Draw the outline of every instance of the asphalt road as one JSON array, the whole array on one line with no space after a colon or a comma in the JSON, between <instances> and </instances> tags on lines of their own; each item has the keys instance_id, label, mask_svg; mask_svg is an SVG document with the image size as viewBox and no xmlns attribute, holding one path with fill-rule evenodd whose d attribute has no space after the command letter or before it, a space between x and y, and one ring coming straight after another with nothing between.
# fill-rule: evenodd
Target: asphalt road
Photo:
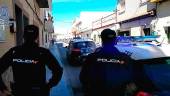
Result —
<instances>
[{"instance_id":1,"label":"asphalt road","mask_svg":"<svg viewBox=\"0 0 170 96\"><path fill-rule=\"evenodd\" d=\"M83 96L81 88L81 85L79 79L79 75L81 68L81 66L78 67L72 66L67 62L66 55L66 51L67 49L57 44L54 45L49 47L50 50L59 62L61 66L62 66L64 70L62 78L58 85L53 88L52 89L50 93L50 96ZM51 77L51 73L48 69L47 67L47 80Z\"/></svg>"}]
</instances>

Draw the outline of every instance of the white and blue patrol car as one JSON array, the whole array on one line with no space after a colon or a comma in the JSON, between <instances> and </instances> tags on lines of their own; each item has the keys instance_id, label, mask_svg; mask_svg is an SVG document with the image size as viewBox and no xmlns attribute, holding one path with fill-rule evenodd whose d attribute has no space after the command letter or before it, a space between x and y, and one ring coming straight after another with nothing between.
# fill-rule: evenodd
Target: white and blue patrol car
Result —
<instances>
[{"instance_id":1,"label":"white and blue patrol car","mask_svg":"<svg viewBox=\"0 0 170 96\"><path fill-rule=\"evenodd\" d=\"M160 96L170 96L170 45L160 45L160 42L154 41L158 43L154 43L153 45L152 41L156 39L153 39L153 37L149 38L150 37L141 37L137 36L139 37L118 37L118 41L116 46L119 51L128 54L132 58L137 61L139 61L138 65L139 64L142 64L143 69L146 74L156 87L161 91L161 95L157 95ZM139 39L138 40L138 41L134 39L135 38Z\"/></svg>"},{"instance_id":2,"label":"white and blue patrol car","mask_svg":"<svg viewBox=\"0 0 170 96\"><path fill-rule=\"evenodd\" d=\"M149 59L162 57L166 57L170 56L170 51L167 50L170 50L170 45L162 45L157 41L156 40L157 36L130 36L128 37L118 37L118 41L116 47L117 47L119 51L123 52L129 55L134 59L136 60L145 59ZM155 43L156 42L158 43Z\"/></svg>"}]
</instances>

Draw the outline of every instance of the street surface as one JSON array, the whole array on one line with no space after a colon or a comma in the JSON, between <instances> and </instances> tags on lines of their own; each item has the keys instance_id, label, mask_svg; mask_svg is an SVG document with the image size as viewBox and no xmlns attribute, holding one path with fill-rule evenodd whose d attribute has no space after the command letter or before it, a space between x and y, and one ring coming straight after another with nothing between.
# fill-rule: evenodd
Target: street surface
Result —
<instances>
[{"instance_id":1,"label":"street surface","mask_svg":"<svg viewBox=\"0 0 170 96\"><path fill-rule=\"evenodd\" d=\"M60 64L63 68L63 75L61 80L57 86L53 87L50 93L50 96L82 96L82 93L80 89L81 89L81 85L79 81L79 73L81 69L81 67L78 67L70 66L67 61L66 56L66 48L63 47L57 44L53 45L51 45L49 49L50 49L50 50L59 62ZM47 81L51 76L50 69L49 71L47 67Z\"/></svg>"}]
</instances>

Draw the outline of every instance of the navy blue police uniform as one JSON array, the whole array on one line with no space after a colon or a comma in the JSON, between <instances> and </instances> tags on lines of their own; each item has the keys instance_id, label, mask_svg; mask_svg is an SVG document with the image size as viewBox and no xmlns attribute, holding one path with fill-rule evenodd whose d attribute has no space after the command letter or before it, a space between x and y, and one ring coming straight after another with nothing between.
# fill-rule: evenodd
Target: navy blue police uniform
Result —
<instances>
[{"instance_id":1,"label":"navy blue police uniform","mask_svg":"<svg viewBox=\"0 0 170 96\"><path fill-rule=\"evenodd\" d=\"M82 67L79 78L80 78L80 82L82 83L83 90L85 94L85 96L124 96L124 93L126 86L127 83L131 82L132 78L131 73L131 64L133 60L127 55L121 52L113 45L109 45L107 46L103 46L95 50L97 51L93 53L88 56L86 60L84 65Z\"/></svg>"},{"instance_id":2,"label":"navy blue police uniform","mask_svg":"<svg viewBox=\"0 0 170 96\"><path fill-rule=\"evenodd\" d=\"M54 56L53 56L49 50L41 47L39 47L37 43L33 43L25 42L24 44L16 47L11 48L0 60L0 75L10 66L12 67L13 73L14 81L11 85L12 89L12 92L14 96L48 96L49 94L50 88L51 88L56 85L57 85L60 80L62 76L63 69L60 66L58 62ZM52 76L48 83L47 81L46 83L46 65L52 72ZM0 85L1 90L6 89L6 87L2 81L0 80L1 81ZM1 79L1 75L0 77Z\"/></svg>"}]
</instances>

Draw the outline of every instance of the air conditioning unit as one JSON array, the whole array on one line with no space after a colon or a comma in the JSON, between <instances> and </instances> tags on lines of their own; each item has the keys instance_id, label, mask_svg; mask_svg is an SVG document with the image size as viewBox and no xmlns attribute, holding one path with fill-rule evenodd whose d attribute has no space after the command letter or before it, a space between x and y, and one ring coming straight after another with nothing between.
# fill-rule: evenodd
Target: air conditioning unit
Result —
<instances>
[{"instance_id":1,"label":"air conditioning unit","mask_svg":"<svg viewBox=\"0 0 170 96\"><path fill-rule=\"evenodd\" d=\"M160 2L165 0L149 0L149 2L154 3Z\"/></svg>"}]
</instances>

